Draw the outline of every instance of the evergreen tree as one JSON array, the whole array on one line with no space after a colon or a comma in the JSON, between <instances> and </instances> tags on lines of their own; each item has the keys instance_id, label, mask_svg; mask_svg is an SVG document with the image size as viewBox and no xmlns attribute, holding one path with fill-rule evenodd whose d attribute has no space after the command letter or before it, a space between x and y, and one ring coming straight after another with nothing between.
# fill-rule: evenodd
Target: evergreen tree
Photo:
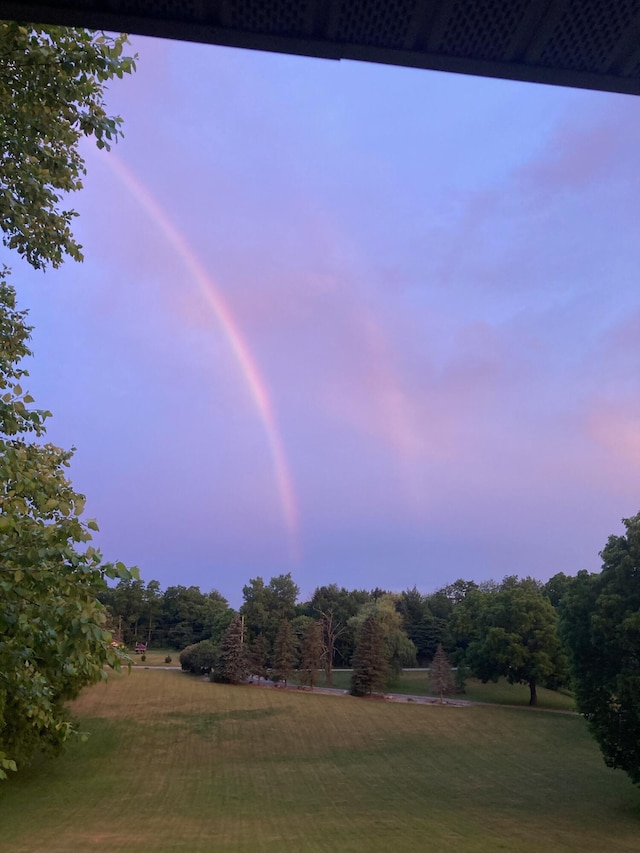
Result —
<instances>
[{"instance_id":1,"label":"evergreen tree","mask_svg":"<svg viewBox=\"0 0 640 853\"><path fill-rule=\"evenodd\" d=\"M218 664L215 671L214 680L220 682L232 684L239 684L245 681L247 674L247 659L244 645L243 628L241 617L236 614L226 630L221 643Z\"/></svg>"},{"instance_id":2,"label":"evergreen tree","mask_svg":"<svg viewBox=\"0 0 640 853\"><path fill-rule=\"evenodd\" d=\"M443 648L442 644L439 644L430 667L429 679L430 687L439 697L442 704L444 694L452 694L455 690L455 684L449 660Z\"/></svg>"},{"instance_id":3,"label":"evergreen tree","mask_svg":"<svg viewBox=\"0 0 640 853\"><path fill-rule=\"evenodd\" d=\"M296 645L295 638L291 624L288 619L283 619L280 624L275 640L274 647L274 680L284 682L285 686L293 673L296 660Z\"/></svg>"},{"instance_id":4,"label":"evergreen tree","mask_svg":"<svg viewBox=\"0 0 640 853\"><path fill-rule=\"evenodd\" d=\"M380 622L374 614L370 614L361 626L353 660L353 670L351 684L351 693L356 696L364 696L384 688L386 682L388 663L385 651L385 634Z\"/></svg>"},{"instance_id":5,"label":"evergreen tree","mask_svg":"<svg viewBox=\"0 0 640 853\"><path fill-rule=\"evenodd\" d=\"M249 648L249 665L250 675L265 678L268 676L268 664L269 648L265 634L261 634L254 639Z\"/></svg>"},{"instance_id":6,"label":"evergreen tree","mask_svg":"<svg viewBox=\"0 0 640 853\"><path fill-rule=\"evenodd\" d=\"M321 667L324 647L322 626L321 622L314 620L309 624L305 630L302 642L301 653L301 682L313 688L316 684L318 679L318 672Z\"/></svg>"},{"instance_id":7,"label":"evergreen tree","mask_svg":"<svg viewBox=\"0 0 640 853\"><path fill-rule=\"evenodd\" d=\"M403 615L397 610L398 597L375 589L372 593L372 600L362 605L357 615L349 621L355 627L358 635L361 626L369 615L374 615L383 632L385 645L384 649L387 666L387 676L389 680L396 680L402 671L403 666L415 666L416 660L416 650L415 646L408 637L403 626Z\"/></svg>"}]
</instances>

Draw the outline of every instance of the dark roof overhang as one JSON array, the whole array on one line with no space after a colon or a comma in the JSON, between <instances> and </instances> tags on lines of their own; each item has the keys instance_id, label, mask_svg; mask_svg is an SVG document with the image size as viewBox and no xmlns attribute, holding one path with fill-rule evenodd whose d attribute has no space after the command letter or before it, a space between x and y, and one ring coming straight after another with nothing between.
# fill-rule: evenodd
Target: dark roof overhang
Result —
<instances>
[{"instance_id":1,"label":"dark roof overhang","mask_svg":"<svg viewBox=\"0 0 640 853\"><path fill-rule=\"evenodd\" d=\"M332 59L349 59L640 95L640 0L46 0L0 1L0 18L69 25Z\"/></svg>"}]
</instances>

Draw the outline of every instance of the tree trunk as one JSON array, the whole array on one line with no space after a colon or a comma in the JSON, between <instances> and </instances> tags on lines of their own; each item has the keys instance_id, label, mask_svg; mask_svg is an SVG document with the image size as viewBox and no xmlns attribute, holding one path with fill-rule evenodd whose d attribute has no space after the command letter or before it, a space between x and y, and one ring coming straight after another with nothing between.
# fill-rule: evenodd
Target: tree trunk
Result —
<instances>
[{"instance_id":1,"label":"tree trunk","mask_svg":"<svg viewBox=\"0 0 640 853\"><path fill-rule=\"evenodd\" d=\"M332 663L330 657L327 657L325 664L325 682L326 686L333 686L332 669Z\"/></svg>"},{"instance_id":2,"label":"tree trunk","mask_svg":"<svg viewBox=\"0 0 640 853\"><path fill-rule=\"evenodd\" d=\"M529 680L530 697L529 706L537 706L537 701L536 680L534 679Z\"/></svg>"},{"instance_id":3,"label":"tree trunk","mask_svg":"<svg viewBox=\"0 0 640 853\"><path fill-rule=\"evenodd\" d=\"M325 675L325 683L328 687L333 685L333 680L332 673L336 634L334 628L334 617L333 612L327 614L320 611L324 637L324 649L325 659L324 663Z\"/></svg>"}]
</instances>

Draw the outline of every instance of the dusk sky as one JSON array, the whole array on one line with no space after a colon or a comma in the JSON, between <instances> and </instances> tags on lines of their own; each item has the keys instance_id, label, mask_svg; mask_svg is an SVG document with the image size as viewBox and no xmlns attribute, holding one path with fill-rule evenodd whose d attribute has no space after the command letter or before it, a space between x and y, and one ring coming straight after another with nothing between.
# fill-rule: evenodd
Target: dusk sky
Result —
<instances>
[{"instance_id":1,"label":"dusk sky","mask_svg":"<svg viewBox=\"0 0 640 853\"><path fill-rule=\"evenodd\" d=\"M102 528L97 540L106 558L138 565L145 581L216 588L236 607L248 578L291 571L305 598L320 584L431 591L460 577L480 581L515 573L545 580L557 572L595 571L608 534L622 532L621 519L640 511L640 99L624 96L359 63L309 59L132 37L139 71L108 89L109 110L123 115L125 138L109 155L85 145L88 173L84 191L72 198L86 261L42 274L2 249L20 299L35 326L30 387L38 405L53 410L48 437L58 445L78 447L70 475Z\"/></svg>"}]
</instances>

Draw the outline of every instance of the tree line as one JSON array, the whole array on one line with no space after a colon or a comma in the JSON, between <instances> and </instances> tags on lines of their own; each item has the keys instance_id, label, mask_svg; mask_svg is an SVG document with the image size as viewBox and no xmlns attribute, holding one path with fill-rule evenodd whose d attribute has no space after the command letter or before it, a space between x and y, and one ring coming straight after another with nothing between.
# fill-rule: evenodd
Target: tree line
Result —
<instances>
[{"instance_id":1,"label":"tree line","mask_svg":"<svg viewBox=\"0 0 640 853\"><path fill-rule=\"evenodd\" d=\"M282 668L282 652L300 668L311 631L319 648L317 668L324 668L326 684L331 684L333 667L353 667L358 659L358 644L362 634L379 635L384 679L376 679L376 686L392 682L404 667L429 665L441 646L454 665L486 681L502 676L529 685L532 705L537 702L536 686L559 687L567 682L568 670L558 628L559 587L565 575L553 577L546 585L531 578L507 577L500 582L479 583L460 579L432 593L423 595L415 586L400 593L379 589L348 589L334 584L318 586L308 601L299 602L299 588L289 573L273 577L266 583L262 577L252 578L243 588L243 602L237 613L217 590L204 593L196 586L169 586L163 593L158 582L128 578L100 594L100 601L106 606L113 635L129 647L140 641L156 646L184 650L205 642L211 653L219 646L235 617L239 617L247 662L257 673Z\"/></svg>"}]
</instances>

